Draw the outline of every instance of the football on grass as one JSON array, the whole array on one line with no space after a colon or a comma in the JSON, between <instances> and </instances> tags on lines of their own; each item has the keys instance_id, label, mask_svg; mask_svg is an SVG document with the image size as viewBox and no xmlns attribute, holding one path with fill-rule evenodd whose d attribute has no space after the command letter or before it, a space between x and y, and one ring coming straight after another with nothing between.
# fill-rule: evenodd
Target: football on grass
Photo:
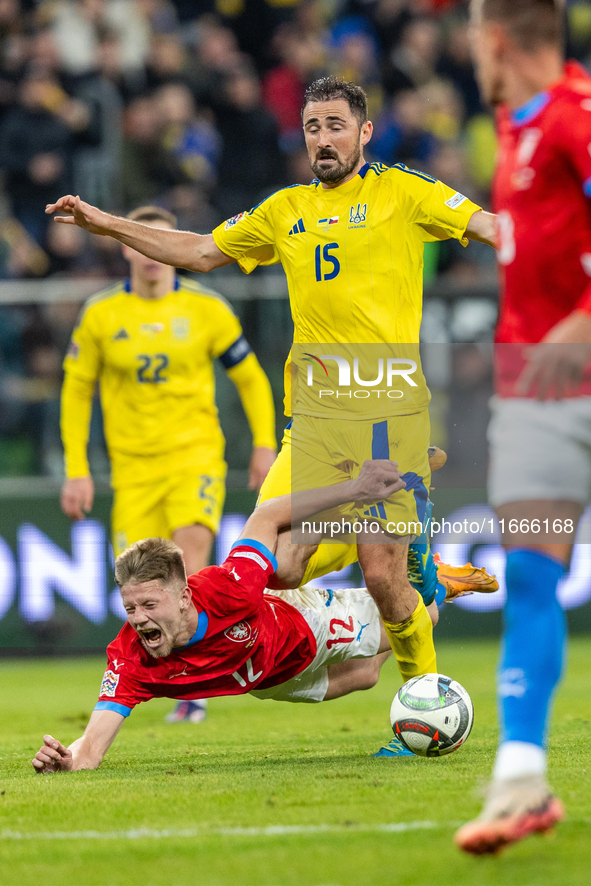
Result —
<instances>
[{"instance_id":1,"label":"football on grass","mask_svg":"<svg viewBox=\"0 0 591 886\"><path fill-rule=\"evenodd\" d=\"M472 702L468 693L458 682L449 677L439 674L425 674L411 679L402 686L395 697L391 707L391 722L394 733L407 749L420 756L435 757L447 755L460 747L466 740L472 728L474 715Z\"/></svg>"}]
</instances>

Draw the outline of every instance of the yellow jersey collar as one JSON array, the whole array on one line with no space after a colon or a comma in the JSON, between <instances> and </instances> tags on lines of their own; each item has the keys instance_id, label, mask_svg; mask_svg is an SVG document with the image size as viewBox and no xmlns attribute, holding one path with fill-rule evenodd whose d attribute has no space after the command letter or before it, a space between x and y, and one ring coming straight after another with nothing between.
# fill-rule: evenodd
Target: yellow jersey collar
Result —
<instances>
[{"instance_id":1,"label":"yellow jersey collar","mask_svg":"<svg viewBox=\"0 0 591 886\"><path fill-rule=\"evenodd\" d=\"M361 185L360 179L364 179L370 167L370 163L366 162L355 176L345 183L334 188L327 189L322 187L322 183L319 183L319 189L323 195L328 195L333 194L337 196L340 196L356 189Z\"/></svg>"},{"instance_id":2,"label":"yellow jersey collar","mask_svg":"<svg viewBox=\"0 0 591 886\"><path fill-rule=\"evenodd\" d=\"M133 291L131 286L131 282L130 278L125 278L123 285L125 293L132 293ZM178 275L175 275L173 287L173 291L178 291L180 287L180 279Z\"/></svg>"}]
</instances>

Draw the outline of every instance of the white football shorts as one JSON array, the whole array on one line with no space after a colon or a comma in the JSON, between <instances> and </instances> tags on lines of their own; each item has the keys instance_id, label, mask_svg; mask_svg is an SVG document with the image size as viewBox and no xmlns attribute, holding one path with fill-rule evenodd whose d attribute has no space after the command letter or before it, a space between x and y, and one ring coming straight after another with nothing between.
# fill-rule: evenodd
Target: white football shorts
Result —
<instances>
[{"instance_id":1,"label":"white football shorts","mask_svg":"<svg viewBox=\"0 0 591 886\"><path fill-rule=\"evenodd\" d=\"M506 398L494 397L491 401L492 416L488 430L488 437L490 457L488 485L489 502L493 506L528 500L560 500L588 503L591 491L591 397L579 397L556 401L539 401L527 398Z\"/></svg>"},{"instance_id":2,"label":"white football shorts","mask_svg":"<svg viewBox=\"0 0 591 886\"><path fill-rule=\"evenodd\" d=\"M345 589L332 591L317 588L312 585L306 585L298 589L266 592L276 595L295 607L304 616L316 639L317 647L316 656L309 666L299 674L282 684L263 690L253 690L250 694L262 699L310 703L323 701L328 687L328 666L351 659L372 657L377 654L380 643L380 617L377 607L369 593L364 589Z\"/></svg>"}]
</instances>

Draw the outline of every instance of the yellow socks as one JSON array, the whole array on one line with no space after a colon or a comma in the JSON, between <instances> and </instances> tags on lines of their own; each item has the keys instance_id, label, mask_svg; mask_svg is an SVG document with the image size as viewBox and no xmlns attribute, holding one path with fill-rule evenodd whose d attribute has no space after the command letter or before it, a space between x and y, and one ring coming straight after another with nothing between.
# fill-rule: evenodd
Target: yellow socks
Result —
<instances>
[{"instance_id":1,"label":"yellow socks","mask_svg":"<svg viewBox=\"0 0 591 886\"><path fill-rule=\"evenodd\" d=\"M436 655L433 640L433 626L428 612L421 596L417 593L419 600L418 604L411 616L399 623L383 622L387 634L399 667L404 682L418 675L437 672Z\"/></svg>"}]
</instances>

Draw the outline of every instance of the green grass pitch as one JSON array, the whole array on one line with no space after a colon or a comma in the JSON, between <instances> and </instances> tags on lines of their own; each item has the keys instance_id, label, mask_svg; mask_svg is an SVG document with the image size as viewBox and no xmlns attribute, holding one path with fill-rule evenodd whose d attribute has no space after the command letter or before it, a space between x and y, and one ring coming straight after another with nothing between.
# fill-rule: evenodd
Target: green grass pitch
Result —
<instances>
[{"instance_id":1,"label":"green grass pitch","mask_svg":"<svg viewBox=\"0 0 591 886\"><path fill-rule=\"evenodd\" d=\"M556 702L549 778L567 807L568 819L552 837L533 837L497 858L475 859L461 855L451 843L455 826L479 812L479 790L490 772L497 736L494 693L496 644L486 641L439 643L439 669L463 682L474 700L476 715L472 736L460 751L444 759L371 759L370 753L389 738L388 706L400 682L394 665L389 661L375 690L322 705L290 705L247 698L213 700L206 724L169 726L162 721L171 704L163 699L141 706L131 715L99 772L36 777L29 762L47 731L68 743L78 736L95 701L105 661L97 659L0 662L2 717L0 725L0 883L4 886L254 886L528 886L587 886L591 881L591 692L591 638L575 638L571 644L568 675Z\"/></svg>"}]
</instances>

